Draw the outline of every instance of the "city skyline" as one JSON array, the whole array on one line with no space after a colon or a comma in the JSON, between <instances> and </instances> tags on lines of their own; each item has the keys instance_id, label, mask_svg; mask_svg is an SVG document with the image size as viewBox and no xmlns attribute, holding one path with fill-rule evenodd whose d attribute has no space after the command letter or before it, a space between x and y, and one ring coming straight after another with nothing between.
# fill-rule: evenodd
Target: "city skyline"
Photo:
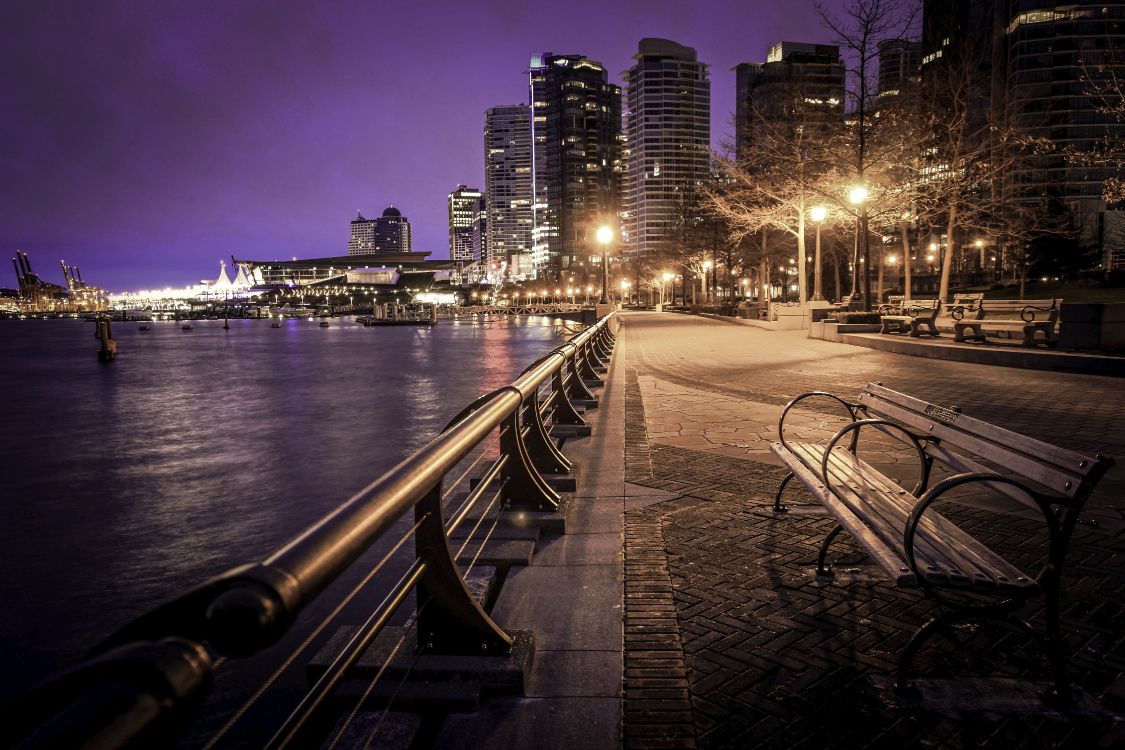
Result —
<instances>
[{"instance_id":1,"label":"city skyline","mask_svg":"<svg viewBox=\"0 0 1125 750\"><path fill-rule=\"evenodd\" d=\"M451 185L484 183L480 133L487 108L526 102L528 59L541 51L585 55L604 64L612 83L620 85L641 37L663 37L697 49L712 71L712 146L730 139L734 102L734 66L780 40L832 41L807 2L736 8L705 1L686 12L675 3L589 6L605 24L591 24L579 3L557 18L503 3L491 3L478 11L442 3L412 8L275 7L246 2L202 12L192 8L107 6L59 10L50 4L4 11L2 98L21 116L4 118L0 239L8 253L26 249L45 269L60 258L81 265L92 282L112 289L183 284L212 273L216 259L238 256L281 258L336 254L347 241L347 223L357 210L371 216L392 204L412 219L415 247L441 258L448 254L447 196Z\"/></svg>"}]
</instances>

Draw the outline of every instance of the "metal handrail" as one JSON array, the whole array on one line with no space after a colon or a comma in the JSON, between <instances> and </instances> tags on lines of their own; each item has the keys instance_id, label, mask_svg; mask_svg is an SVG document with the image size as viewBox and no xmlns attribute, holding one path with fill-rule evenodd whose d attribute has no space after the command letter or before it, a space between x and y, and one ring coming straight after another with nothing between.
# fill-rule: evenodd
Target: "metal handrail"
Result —
<instances>
[{"instance_id":1,"label":"metal handrail","mask_svg":"<svg viewBox=\"0 0 1125 750\"><path fill-rule=\"evenodd\" d=\"M477 399L435 438L262 561L237 567L130 623L102 644L91 659L28 692L9 708L12 719L0 731L5 744L33 747L88 744L108 748L154 742L180 726L185 715L203 700L213 672L225 658L249 656L275 643L289 629L301 611L413 508L415 512L416 559L408 574L368 618L363 648L381 631L408 590L418 590L418 644L437 653L506 652L513 642L470 595L449 545L449 534L459 526L488 485L496 485L505 508L528 510L554 510L559 497L541 476L569 465L547 438L539 400L544 385L553 391L548 400L564 418L582 420L569 401L575 395L590 395L581 377L593 357L600 363L612 348L611 312L529 367L509 385ZM446 476L497 430L501 451L447 526L444 516L442 486ZM279 747L289 743L353 658L308 693L309 712L286 720Z\"/></svg>"}]
</instances>

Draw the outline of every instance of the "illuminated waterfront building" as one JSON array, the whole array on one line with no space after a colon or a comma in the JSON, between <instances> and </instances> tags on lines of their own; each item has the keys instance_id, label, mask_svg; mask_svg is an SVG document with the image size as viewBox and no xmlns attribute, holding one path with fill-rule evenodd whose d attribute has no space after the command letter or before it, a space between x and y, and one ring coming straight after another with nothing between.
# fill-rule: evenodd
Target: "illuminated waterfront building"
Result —
<instances>
[{"instance_id":1,"label":"illuminated waterfront building","mask_svg":"<svg viewBox=\"0 0 1125 750\"><path fill-rule=\"evenodd\" d=\"M695 50L664 39L646 38L640 41L635 65L625 72L625 124L626 140L624 209L622 218L627 254L642 255L657 252L667 244L695 187L707 179L710 171L710 85L707 65L698 61Z\"/></svg>"},{"instance_id":2,"label":"illuminated waterfront building","mask_svg":"<svg viewBox=\"0 0 1125 750\"><path fill-rule=\"evenodd\" d=\"M449 241L449 256L451 260L463 263L479 262L486 253L482 236L483 223L484 197L480 190L460 185L448 197Z\"/></svg>"},{"instance_id":3,"label":"illuminated waterfront building","mask_svg":"<svg viewBox=\"0 0 1125 750\"><path fill-rule=\"evenodd\" d=\"M735 66L736 80L736 152L739 158L745 158L755 135L755 124L763 122L789 122L831 128L843 122L845 87L845 67L837 46L805 43L781 42L770 48L764 63L743 63Z\"/></svg>"},{"instance_id":4,"label":"illuminated waterfront building","mask_svg":"<svg viewBox=\"0 0 1125 750\"><path fill-rule=\"evenodd\" d=\"M606 70L601 64L582 55L558 55L548 53L532 56L530 75L533 195L533 261L536 273L554 279L600 253L594 238L597 228L606 224L617 228L620 206L621 88L608 82Z\"/></svg>"},{"instance_id":5,"label":"illuminated waterfront building","mask_svg":"<svg viewBox=\"0 0 1125 750\"><path fill-rule=\"evenodd\" d=\"M484 134L486 219L487 223L486 252L481 255L482 260L506 262L509 269L526 269L526 275L534 275L534 265L532 257L533 200L530 107L522 104L493 107L486 111Z\"/></svg>"},{"instance_id":6,"label":"illuminated waterfront building","mask_svg":"<svg viewBox=\"0 0 1125 750\"><path fill-rule=\"evenodd\" d=\"M412 251L411 227L409 222L396 207L387 207L380 218L368 219L357 211L357 218L351 221L347 251L349 255L359 255L373 253L395 252L408 253Z\"/></svg>"}]
</instances>

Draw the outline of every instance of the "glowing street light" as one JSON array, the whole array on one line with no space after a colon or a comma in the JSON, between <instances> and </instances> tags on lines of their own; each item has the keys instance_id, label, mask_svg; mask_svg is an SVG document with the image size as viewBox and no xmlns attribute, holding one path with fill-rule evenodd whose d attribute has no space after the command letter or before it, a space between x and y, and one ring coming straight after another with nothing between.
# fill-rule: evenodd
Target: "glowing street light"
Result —
<instances>
[{"instance_id":1,"label":"glowing street light","mask_svg":"<svg viewBox=\"0 0 1125 750\"><path fill-rule=\"evenodd\" d=\"M606 295L608 287L608 260L607 253L608 245L614 241L614 232L611 227L603 225L596 230L596 239L602 250L601 254L602 258L602 273L601 294L599 304L607 304L608 302Z\"/></svg>"},{"instance_id":2,"label":"glowing street light","mask_svg":"<svg viewBox=\"0 0 1125 750\"><path fill-rule=\"evenodd\" d=\"M821 226L827 215L827 209L823 206L815 206L810 211L810 217L816 226L816 237L814 271L814 287L813 300L823 300L824 298L822 291L821 254Z\"/></svg>"},{"instance_id":3,"label":"glowing street light","mask_svg":"<svg viewBox=\"0 0 1125 750\"><path fill-rule=\"evenodd\" d=\"M853 258L854 265L858 267L860 260L860 250L862 246L864 264L864 292L863 296L865 309L870 310L870 287L868 229L868 219L865 205L869 195L867 188L862 185L852 186L848 193L849 202L858 208L855 243ZM858 296L858 275L853 273L851 299L855 300Z\"/></svg>"}]
</instances>

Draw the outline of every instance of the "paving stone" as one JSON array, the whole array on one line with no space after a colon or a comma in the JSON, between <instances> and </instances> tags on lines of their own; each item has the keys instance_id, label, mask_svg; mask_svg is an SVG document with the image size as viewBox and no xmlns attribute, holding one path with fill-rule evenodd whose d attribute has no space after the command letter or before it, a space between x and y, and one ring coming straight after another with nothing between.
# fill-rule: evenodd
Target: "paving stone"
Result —
<instances>
[{"instance_id":1,"label":"paving stone","mask_svg":"<svg viewBox=\"0 0 1125 750\"><path fill-rule=\"evenodd\" d=\"M871 680L892 673L911 633L936 610L916 592L897 590L882 579L855 544L842 538L832 547L843 573L831 582L809 575L821 540L833 524L817 512L771 513L773 494L784 473L767 453L783 406L799 392L826 388L853 397L871 380L943 404L959 404L965 412L1051 442L1120 459L1087 506L1098 524L1077 528L1066 570L1063 616L1073 681L1100 706L1120 712L1125 688L1125 454L1125 389L1117 379L924 360L680 316L626 315L616 356L624 356L626 477L630 483L672 493L667 499L625 508L625 662L623 727L626 747L656 747L631 743L662 737L657 727L673 727L700 748L1111 747L1123 736L1121 722L1095 716L1014 715L891 705ZM920 653L914 667L929 680L983 674L1024 684L1044 676L1043 656L1025 639L988 628L965 628L957 646L938 639ZM951 518L1019 566L1033 569L1045 550L1040 519L968 497L963 504L948 504ZM824 404L792 413L787 428L812 439L830 436L844 422ZM913 467L886 444L875 443L872 453L881 469L909 483ZM675 690L648 684L686 684L687 708ZM811 502L795 487L785 502ZM1033 605L1025 614L1040 626L1043 614Z\"/></svg>"}]
</instances>

